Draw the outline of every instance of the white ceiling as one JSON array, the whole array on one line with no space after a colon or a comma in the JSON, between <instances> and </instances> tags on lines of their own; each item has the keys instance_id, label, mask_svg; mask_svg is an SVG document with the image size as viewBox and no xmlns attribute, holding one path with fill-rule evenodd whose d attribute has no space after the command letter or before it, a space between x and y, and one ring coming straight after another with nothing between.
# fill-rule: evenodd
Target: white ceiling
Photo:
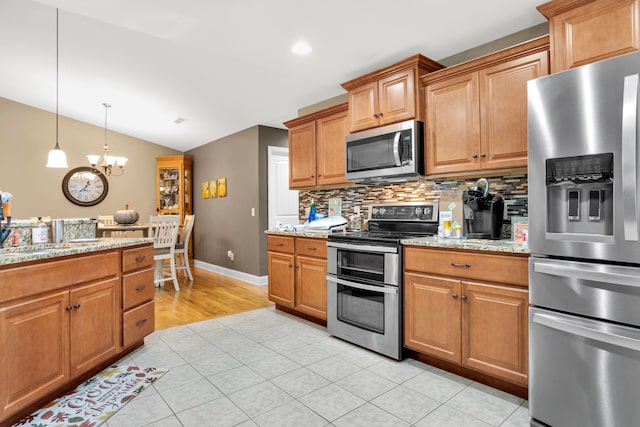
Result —
<instances>
[{"instance_id":1,"label":"white ceiling","mask_svg":"<svg viewBox=\"0 0 640 427\"><path fill-rule=\"evenodd\" d=\"M543 0L464 0L460 1L410 0L269 0L37 0L0 0L0 96L55 113L56 55L56 7L60 9L59 28L59 110L61 115L100 126L104 125L104 102L110 103L108 129L184 151L258 124L283 128L282 122L297 116L298 109L344 93L341 83L418 53L437 60L544 22L545 18L534 8ZM313 53L303 57L293 55L289 48L301 38L312 44ZM181 125L173 123L179 116L186 119Z\"/></svg>"}]
</instances>

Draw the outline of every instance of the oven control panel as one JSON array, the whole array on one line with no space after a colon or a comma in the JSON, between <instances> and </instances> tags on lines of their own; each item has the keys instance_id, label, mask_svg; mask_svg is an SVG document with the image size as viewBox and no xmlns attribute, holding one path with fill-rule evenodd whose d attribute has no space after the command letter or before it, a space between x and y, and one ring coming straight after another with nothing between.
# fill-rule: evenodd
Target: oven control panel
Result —
<instances>
[{"instance_id":1,"label":"oven control panel","mask_svg":"<svg viewBox=\"0 0 640 427\"><path fill-rule=\"evenodd\" d=\"M437 221L438 215L438 202L432 202L428 203L391 205L375 205L371 207L370 214L370 219L377 221L409 221L432 222Z\"/></svg>"}]
</instances>

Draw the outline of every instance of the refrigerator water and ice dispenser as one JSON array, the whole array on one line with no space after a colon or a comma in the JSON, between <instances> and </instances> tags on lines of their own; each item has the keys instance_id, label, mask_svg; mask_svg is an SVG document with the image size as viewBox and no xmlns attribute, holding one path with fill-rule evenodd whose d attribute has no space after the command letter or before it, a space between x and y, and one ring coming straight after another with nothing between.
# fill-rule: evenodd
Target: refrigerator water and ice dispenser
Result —
<instances>
[{"instance_id":1,"label":"refrigerator water and ice dispenser","mask_svg":"<svg viewBox=\"0 0 640 427\"><path fill-rule=\"evenodd\" d=\"M570 233L612 236L613 232L613 153L546 159L547 208L547 233Z\"/></svg>"}]
</instances>

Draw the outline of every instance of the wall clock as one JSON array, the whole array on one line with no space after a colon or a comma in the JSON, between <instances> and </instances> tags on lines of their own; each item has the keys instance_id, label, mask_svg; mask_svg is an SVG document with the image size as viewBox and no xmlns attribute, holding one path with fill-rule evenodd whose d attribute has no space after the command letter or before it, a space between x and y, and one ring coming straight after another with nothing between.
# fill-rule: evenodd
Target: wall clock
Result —
<instances>
[{"instance_id":1,"label":"wall clock","mask_svg":"<svg viewBox=\"0 0 640 427\"><path fill-rule=\"evenodd\" d=\"M69 171L62 180L62 190L66 198L73 203L80 206L92 206L101 202L106 196L108 192L108 182L105 176L92 167L78 167Z\"/></svg>"}]
</instances>

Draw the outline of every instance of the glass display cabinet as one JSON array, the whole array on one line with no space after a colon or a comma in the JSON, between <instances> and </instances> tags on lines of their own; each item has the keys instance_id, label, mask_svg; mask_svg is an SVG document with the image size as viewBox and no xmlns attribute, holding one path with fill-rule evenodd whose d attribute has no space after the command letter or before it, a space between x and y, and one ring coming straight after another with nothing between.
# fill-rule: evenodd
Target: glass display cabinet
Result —
<instances>
[{"instance_id":1,"label":"glass display cabinet","mask_svg":"<svg viewBox=\"0 0 640 427\"><path fill-rule=\"evenodd\" d=\"M191 158L183 155L176 155L174 156L165 156L156 158L157 164L156 174L157 184L157 211L159 215L180 215L182 224L184 221L184 216L192 213L192 203L193 199L192 188L192 179Z\"/></svg>"}]
</instances>

